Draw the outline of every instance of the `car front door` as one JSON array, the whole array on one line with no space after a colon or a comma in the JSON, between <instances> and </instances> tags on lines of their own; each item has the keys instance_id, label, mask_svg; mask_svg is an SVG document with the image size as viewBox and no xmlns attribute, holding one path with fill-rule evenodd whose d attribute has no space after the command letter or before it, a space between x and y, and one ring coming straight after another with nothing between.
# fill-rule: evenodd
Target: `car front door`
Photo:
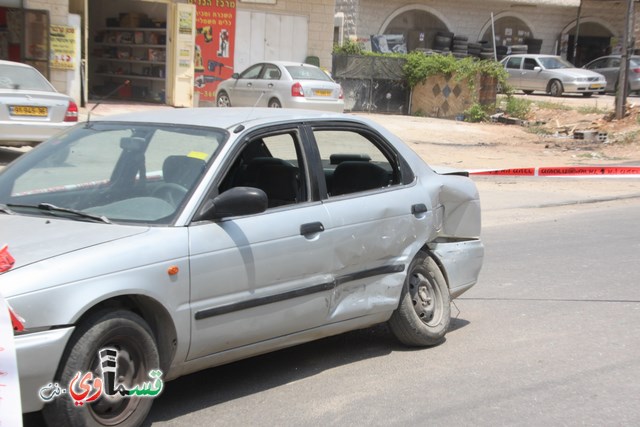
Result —
<instances>
[{"instance_id":1,"label":"car front door","mask_svg":"<svg viewBox=\"0 0 640 427\"><path fill-rule=\"evenodd\" d=\"M618 79L619 69L620 65L620 61L618 58L606 57L605 58L601 58L587 65L585 68L601 74L605 76L606 80L606 91L615 91L615 85Z\"/></svg>"},{"instance_id":2,"label":"car front door","mask_svg":"<svg viewBox=\"0 0 640 427\"><path fill-rule=\"evenodd\" d=\"M240 151L229 154L225 173L216 186L216 192L239 186L249 186L262 189L268 195L270 208L260 214L234 217L215 222L197 223L190 226L192 337L188 358L192 360L215 353L259 343L266 345L268 340L315 328L325 323L333 284L331 273L333 245L323 228L329 221L329 214L321 202L312 200L313 188L300 135L296 128L284 128L267 134L253 135L244 142Z\"/></svg>"},{"instance_id":3,"label":"car front door","mask_svg":"<svg viewBox=\"0 0 640 427\"><path fill-rule=\"evenodd\" d=\"M522 70L520 80L520 87L524 90L545 91L546 82L541 77L541 70L540 66L534 58L524 58L522 66Z\"/></svg>"},{"instance_id":4,"label":"car front door","mask_svg":"<svg viewBox=\"0 0 640 427\"><path fill-rule=\"evenodd\" d=\"M259 82L260 75L263 68L263 64L255 64L244 71L234 83L231 90L230 97L232 106L252 106L256 103L261 92L256 86Z\"/></svg>"},{"instance_id":5,"label":"car front door","mask_svg":"<svg viewBox=\"0 0 640 427\"><path fill-rule=\"evenodd\" d=\"M329 322L335 322L392 311L397 307L399 295L404 282L405 269L410 262L416 241L426 241L428 233L432 230L432 203L428 194L418 189L411 169L380 135L363 129L336 125L313 126L313 134L317 143L326 189L324 204L330 216L330 222L325 231L334 243L333 258L336 287L330 304Z\"/></svg>"}]
</instances>

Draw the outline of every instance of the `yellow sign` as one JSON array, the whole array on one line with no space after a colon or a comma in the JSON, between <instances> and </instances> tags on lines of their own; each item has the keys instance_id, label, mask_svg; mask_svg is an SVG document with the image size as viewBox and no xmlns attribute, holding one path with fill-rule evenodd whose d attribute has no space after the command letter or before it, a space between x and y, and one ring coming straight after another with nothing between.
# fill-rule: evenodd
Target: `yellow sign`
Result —
<instances>
[{"instance_id":1,"label":"yellow sign","mask_svg":"<svg viewBox=\"0 0 640 427\"><path fill-rule=\"evenodd\" d=\"M76 32L75 28L61 25L50 25L50 67L58 69L72 70L76 68Z\"/></svg>"}]
</instances>

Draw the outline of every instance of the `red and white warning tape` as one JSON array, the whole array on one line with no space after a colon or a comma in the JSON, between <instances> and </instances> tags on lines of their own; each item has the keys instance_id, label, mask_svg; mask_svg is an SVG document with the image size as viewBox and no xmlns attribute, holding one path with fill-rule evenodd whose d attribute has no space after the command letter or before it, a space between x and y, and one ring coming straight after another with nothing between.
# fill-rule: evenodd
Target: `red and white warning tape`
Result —
<instances>
[{"instance_id":1,"label":"red and white warning tape","mask_svg":"<svg viewBox=\"0 0 640 427\"><path fill-rule=\"evenodd\" d=\"M472 175L490 175L513 176L534 176L557 177L567 176L571 177L586 176L630 177L640 177L640 167L628 166L630 167L620 166L563 166L561 167L542 167L479 170L468 171Z\"/></svg>"}]
</instances>

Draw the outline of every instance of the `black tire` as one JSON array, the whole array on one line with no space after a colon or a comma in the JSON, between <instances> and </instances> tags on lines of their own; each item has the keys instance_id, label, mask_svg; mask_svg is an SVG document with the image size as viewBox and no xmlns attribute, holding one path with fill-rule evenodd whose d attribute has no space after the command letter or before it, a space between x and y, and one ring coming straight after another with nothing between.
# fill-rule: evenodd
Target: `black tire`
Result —
<instances>
[{"instance_id":1,"label":"black tire","mask_svg":"<svg viewBox=\"0 0 640 427\"><path fill-rule=\"evenodd\" d=\"M64 353L55 382L66 389L77 372L93 372L94 378L101 375L98 351L104 348L111 347L118 349L118 382L128 388L150 381L148 374L150 370L159 369L159 356L156 343L152 333L145 321L134 313L123 310L99 312L82 323L75 331ZM112 426L138 426L142 424L152 406L153 399L149 397L122 397L118 395L108 398L103 395L94 402L79 406L75 406L69 394L65 393L44 406L43 415L48 426L83 427Z\"/></svg>"},{"instance_id":2,"label":"black tire","mask_svg":"<svg viewBox=\"0 0 640 427\"><path fill-rule=\"evenodd\" d=\"M549 83L548 90L549 94L552 96L557 97L561 97L563 92L563 88L562 83L558 80L553 80Z\"/></svg>"},{"instance_id":3,"label":"black tire","mask_svg":"<svg viewBox=\"0 0 640 427\"><path fill-rule=\"evenodd\" d=\"M216 101L217 108L218 107L232 107L230 99L228 95L225 91L221 91L218 95Z\"/></svg>"},{"instance_id":4,"label":"black tire","mask_svg":"<svg viewBox=\"0 0 640 427\"><path fill-rule=\"evenodd\" d=\"M279 100L275 98L271 98L273 99L269 100L268 107L271 108L282 108L282 106Z\"/></svg>"},{"instance_id":5,"label":"black tire","mask_svg":"<svg viewBox=\"0 0 640 427\"><path fill-rule=\"evenodd\" d=\"M522 90L523 93L527 95L530 95L535 91L531 90Z\"/></svg>"},{"instance_id":6,"label":"black tire","mask_svg":"<svg viewBox=\"0 0 640 427\"><path fill-rule=\"evenodd\" d=\"M433 346L442 342L450 324L450 297L449 290L443 275L435 261L424 252L419 252L409 266L408 273L401 295L399 305L388 322L391 330L398 340L407 346Z\"/></svg>"}]
</instances>

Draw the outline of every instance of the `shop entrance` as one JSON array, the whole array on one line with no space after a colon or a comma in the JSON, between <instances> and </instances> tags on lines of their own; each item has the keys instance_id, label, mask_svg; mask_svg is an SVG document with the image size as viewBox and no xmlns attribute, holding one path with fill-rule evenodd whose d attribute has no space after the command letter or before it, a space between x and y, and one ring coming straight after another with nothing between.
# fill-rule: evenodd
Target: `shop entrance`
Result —
<instances>
[{"instance_id":1,"label":"shop entrance","mask_svg":"<svg viewBox=\"0 0 640 427\"><path fill-rule=\"evenodd\" d=\"M113 0L106 2L102 0L89 0L88 45L88 99L96 101L105 97L127 101L138 101L160 103L166 103L168 65L167 67L167 32L168 4L143 1Z\"/></svg>"},{"instance_id":2,"label":"shop entrance","mask_svg":"<svg viewBox=\"0 0 640 427\"><path fill-rule=\"evenodd\" d=\"M0 59L26 63L38 69L48 80L49 76L49 15L47 11L16 8L0 7Z\"/></svg>"}]
</instances>

